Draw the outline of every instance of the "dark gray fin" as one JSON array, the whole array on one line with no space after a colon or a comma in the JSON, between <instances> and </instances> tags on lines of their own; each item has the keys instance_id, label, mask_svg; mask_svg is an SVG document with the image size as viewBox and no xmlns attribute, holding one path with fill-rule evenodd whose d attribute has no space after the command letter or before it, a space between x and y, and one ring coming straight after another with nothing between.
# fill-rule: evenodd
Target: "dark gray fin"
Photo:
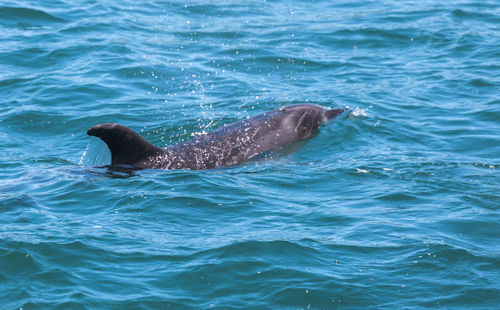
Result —
<instances>
[{"instance_id":1,"label":"dark gray fin","mask_svg":"<svg viewBox=\"0 0 500 310\"><path fill-rule=\"evenodd\" d=\"M88 135L98 137L106 143L111 152L112 160L111 165L127 165L134 166L139 163L139 164L148 158L162 152L161 149L158 148L144 139L131 129L120 124L108 123L92 126L87 132Z\"/></svg>"},{"instance_id":2,"label":"dark gray fin","mask_svg":"<svg viewBox=\"0 0 500 310\"><path fill-rule=\"evenodd\" d=\"M341 114L346 110L342 109L330 109L332 110L327 110L325 113L325 115L328 121L336 117Z\"/></svg>"}]
</instances>

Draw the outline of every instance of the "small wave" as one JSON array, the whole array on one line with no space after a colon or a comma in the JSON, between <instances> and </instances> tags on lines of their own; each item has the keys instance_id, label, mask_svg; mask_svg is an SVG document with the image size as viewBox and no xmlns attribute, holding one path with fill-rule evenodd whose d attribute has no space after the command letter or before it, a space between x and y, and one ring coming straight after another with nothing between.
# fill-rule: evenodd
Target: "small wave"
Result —
<instances>
[{"instance_id":1,"label":"small wave","mask_svg":"<svg viewBox=\"0 0 500 310\"><path fill-rule=\"evenodd\" d=\"M469 83L470 86L477 87L493 87L498 86L494 83L481 78L475 78L477 79L472 79Z\"/></svg>"},{"instance_id":2,"label":"small wave","mask_svg":"<svg viewBox=\"0 0 500 310\"><path fill-rule=\"evenodd\" d=\"M492 14L488 14L481 12L471 11L459 9L456 9L451 12L452 16L457 19L466 20L468 19L475 20L483 22L490 22L496 24L500 21L499 17Z\"/></svg>"},{"instance_id":3,"label":"small wave","mask_svg":"<svg viewBox=\"0 0 500 310\"><path fill-rule=\"evenodd\" d=\"M18 7L0 7L0 23L3 21L14 21L17 23L27 23L52 22L65 22L65 20L56 16L50 14L43 11L34 9Z\"/></svg>"}]
</instances>

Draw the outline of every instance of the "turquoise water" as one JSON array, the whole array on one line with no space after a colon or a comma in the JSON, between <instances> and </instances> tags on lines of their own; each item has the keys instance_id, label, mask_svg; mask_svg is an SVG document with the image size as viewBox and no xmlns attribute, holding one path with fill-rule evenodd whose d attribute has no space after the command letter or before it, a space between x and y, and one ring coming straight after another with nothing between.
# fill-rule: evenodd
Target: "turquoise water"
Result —
<instances>
[{"instance_id":1,"label":"turquoise water","mask_svg":"<svg viewBox=\"0 0 500 310\"><path fill-rule=\"evenodd\" d=\"M230 309L407 309L432 308L495 309L500 303L500 1L230 1L210 2L122 1L3 1L0 7L0 309ZM349 111L323 128L315 137L289 150L234 167L205 171L138 171L130 174L98 168L110 159L103 142L86 134L86 129L100 122L117 122L131 127L158 146L167 146L249 116L296 103L315 103L327 107L348 107Z\"/></svg>"}]
</instances>

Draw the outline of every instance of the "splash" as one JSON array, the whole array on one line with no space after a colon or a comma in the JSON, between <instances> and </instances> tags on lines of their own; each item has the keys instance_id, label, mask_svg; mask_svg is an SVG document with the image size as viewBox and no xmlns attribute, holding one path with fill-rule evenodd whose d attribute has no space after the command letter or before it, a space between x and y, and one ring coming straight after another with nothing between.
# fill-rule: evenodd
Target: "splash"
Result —
<instances>
[{"instance_id":1,"label":"splash","mask_svg":"<svg viewBox=\"0 0 500 310\"><path fill-rule=\"evenodd\" d=\"M366 109L362 109L358 107L356 107L350 111L350 116L355 117L367 117L367 114L368 108ZM348 106L347 108L349 108Z\"/></svg>"},{"instance_id":2,"label":"splash","mask_svg":"<svg viewBox=\"0 0 500 310\"><path fill-rule=\"evenodd\" d=\"M109 165L111 162L111 154L108 148L104 142L98 138L94 137L91 137L89 142L80 159L79 164L81 166L98 166Z\"/></svg>"}]
</instances>

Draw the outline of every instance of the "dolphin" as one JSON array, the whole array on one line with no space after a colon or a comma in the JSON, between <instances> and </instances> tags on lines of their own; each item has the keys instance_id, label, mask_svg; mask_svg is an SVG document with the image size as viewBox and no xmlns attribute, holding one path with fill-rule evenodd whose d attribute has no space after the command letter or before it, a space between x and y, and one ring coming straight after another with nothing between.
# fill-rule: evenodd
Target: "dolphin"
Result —
<instances>
[{"instance_id":1,"label":"dolphin","mask_svg":"<svg viewBox=\"0 0 500 310\"><path fill-rule=\"evenodd\" d=\"M87 131L87 135L99 137L106 143L111 152L111 165L127 166L136 169L180 169L203 170L236 165L265 152L275 150L292 143L310 137L320 124L324 124L344 112L344 109L326 109L316 104L303 104L287 106L230 124L182 143L176 144L163 149L155 146L143 138L130 128L116 123L106 123L93 126Z\"/></svg>"}]
</instances>

